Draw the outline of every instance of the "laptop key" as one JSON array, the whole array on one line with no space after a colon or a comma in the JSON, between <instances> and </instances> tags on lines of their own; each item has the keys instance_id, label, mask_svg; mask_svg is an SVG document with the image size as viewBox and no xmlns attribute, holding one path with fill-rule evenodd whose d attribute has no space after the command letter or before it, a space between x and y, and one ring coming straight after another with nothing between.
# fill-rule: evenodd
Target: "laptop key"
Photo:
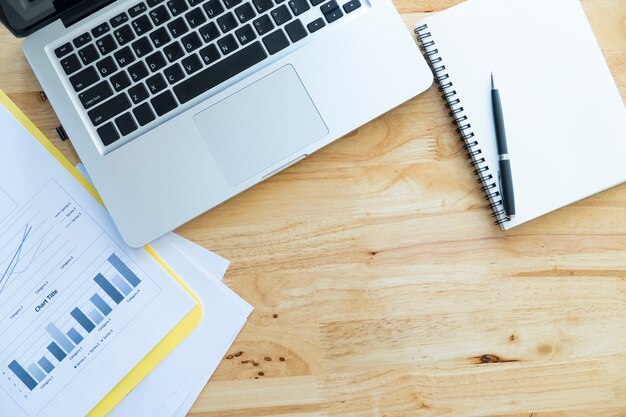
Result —
<instances>
[{"instance_id":1,"label":"laptop key","mask_svg":"<svg viewBox=\"0 0 626 417\"><path fill-rule=\"evenodd\" d=\"M264 15L259 18L253 21L253 25L259 36L260 35L261 36L265 34L270 32L273 28L274 30L274 25L268 15Z\"/></svg>"},{"instance_id":2,"label":"laptop key","mask_svg":"<svg viewBox=\"0 0 626 417\"><path fill-rule=\"evenodd\" d=\"M89 45L78 51L78 53L80 58L84 65L88 65L94 62L100 57L97 50L95 46L91 45Z\"/></svg>"},{"instance_id":3,"label":"laptop key","mask_svg":"<svg viewBox=\"0 0 626 417\"><path fill-rule=\"evenodd\" d=\"M185 0L171 0L167 2L167 5L171 12L173 16L177 16L184 12L188 10L188 6Z\"/></svg>"},{"instance_id":4,"label":"laptop key","mask_svg":"<svg viewBox=\"0 0 626 417\"><path fill-rule=\"evenodd\" d=\"M146 80L146 84L150 93L153 95L158 93L167 88L167 83L164 77L160 74L156 74Z\"/></svg>"},{"instance_id":5,"label":"laptop key","mask_svg":"<svg viewBox=\"0 0 626 417\"><path fill-rule=\"evenodd\" d=\"M279 29L264 37L263 41L268 51L271 55L275 54L288 46L289 46L289 41L285 35L282 29Z\"/></svg>"},{"instance_id":6,"label":"laptop key","mask_svg":"<svg viewBox=\"0 0 626 417\"><path fill-rule=\"evenodd\" d=\"M128 10L130 17L135 17L146 11L147 9L146 5L143 3L139 3Z\"/></svg>"},{"instance_id":7,"label":"laptop key","mask_svg":"<svg viewBox=\"0 0 626 417\"><path fill-rule=\"evenodd\" d=\"M167 26L172 36L172 37L176 38L181 36L189 31L189 29L184 20L182 17L181 17L169 23L168 24Z\"/></svg>"},{"instance_id":8,"label":"laptop key","mask_svg":"<svg viewBox=\"0 0 626 417\"><path fill-rule=\"evenodd\" d=\"M164 74L166 78L170 84L174 84L178 82L183 79L185 75L179 64L175 64L171 66L164 70Z\"/></svg>"},{"instance_id":9,"label":"laptop key","mask_svg":"<svg viewBox=\"0 0 626 417\"><path fill-rule=\"evenodd\" d=\"M91 35L87 32L81 35L73 40L73 43L76 48L81 48L79 47L83 46L92 40L92 39Z\"/></svg>"},{"instance_id":10,"label":"laptop key","mask_svg":"<svg viewBox=\"0 0 626 417\"><path fill-rule=\"evenodd\" d=\"M138 122L140 126L144 126L154 120L156 117L153 112L148 103L144 103L134 109L133 108L133 113Z\"/></svg>"},{"instance_id":11,"label":"laptop key","mask_svg":"<svg viewBox=\"0 0 626 417\"><path fill-rule=\"evenodd\" d=\"M145 86L143 84L139 84L134 86L128 90L128 93L131 99L134 104L137 104L145 100L149 97L149 93Z\"/></svg>"},{"instance_id":12,"label":"laptop key","mask_svg":"<svg viewBox=\"0 0 626 417\"><path fill-rule=\"evenodd\" d=\"M188 53L193 51L197 49L202 46L202 41L196 32L192 32L181 39L184 48Z\"/></svg>"},{"instance_id":13,"label":"laptop key","mask_svg":"<svg viewBox=\"0 0 626 417\"><path fill-rule=\"evenodd\" d=\"M170 20L170 16L165 6L162 5L152 10L149 13L151 19L155 26L158 26Z\"/></svg>"},{"instance_id":14,"label":"laptop key","mask_svg":"<svg viewBox=\"0 0 626 417\"><path fill-rule=\"evenodd\" d=\"M291 41L294 43L302 39L307 36L307 32L302 23L299 19L289 23L285 26L285 30Z\"/></svg>"},{"instance_id":15,"label":"laptop key","mask_svg":"<svg viewBox=\"0 0 626 417\"><path fill-rule=\"evenodd\" d=\"M260 42L257 41L233 53L220 61L190 77L174 87L174 92L180 103L183 104L199 96L205 92L262 61L268 56L264 50Z\"/></svg>"},{"instance_id":16,"label":"laptop key","mask_svg":"<svg viewBox=\"0 0 626 417\"><path fill-rule=\"evenodd\" d=\"M310 0L310 1L312 5L312 6L316 6L322 3L325 0Z\"/></svg>"},{"instance_id":17,"label":"laptop key","mask_svg":"<svg viewBox=\"0 0 626 417\"><path fill-rule=\"evenodd\" d=\"M107 99L113 95L113 91L110 86L106 80L101 82L79 94L79 98L85 109L88 109L94 106Z\"/></svg>"},{"instance_id":18,"label":"laptop key","mask_svg":"<svg viewBox=\"0 0 626 417\"><path fill-rule=\"evenodd\" d=\"M231 12L228 13L217 18L217 22L222 32L222 33L226 33L233 29L237 26L237 22L235 18Z\"/></svg>"},{"instance_id":19,"label":"laptop key","mask_svg":"<svg viewBox=\"0 0 626 417\"><path fill-rule=\"evenodd\" d=\"M102 56L106 55L113 51L117 49L117 45L113 37L109 34L96 41L96 45L100 52Z\"/></svg>"},{"instance_id":20,"label":"laptop key","mask_svg":"<svg viewBox=\"0 0 626 417\"><path fill-rule=\"evenodd\" d=\"M308 4L307 0L290 0L288 3L295 17L309 10L310 8L309 4Z\"/></svg>"},{"instance_id":21,"label":"laptop key","mask_svg":"<svg viewBox=\"0 0 626 417\"><path fill-rule=\"evenodd\" d=\"M150 7L154 7L163 2L165 0L146 0L147 5Z\"/></svg>"},{"instance_id":22,"label":"laptop key","mask_svg":"<svg viewBox=\"0 0 626 417\"><path fill-rule=\"evenodd\" d=\"M217 48L214 44L212 44L204 48L199 51L201 57L203 61L206 65L213 63L215 61L220 58L220 54Z\"/></svg>"},{"instance_id":23,"label":"laptop key","mask_svg":"<svg viewBox=\"0 0 626 417\"><path fill-rule=\"evenodd\" d=\"M121 71L111 77L110 80L111 83L116 92L119 92L131 85L131 81L129 77L125 71Z\"/></svg>"},{"instance_id":24,"label":"laptop key","mask_svg":"<svg viewBox=\"0 0 626 417\"><path fill-rule=\"evenodd\" d=\"M124 136L128 135L137 129L137 125L134 120L129 111L128 112L119 117L115 119L115 123L117 126L121 134Z\"/></svg>"},{"instance_id":25,"label":"laptop key","mask_svg":"<svg viewBox=\"0 0 626 417\"><path fill-rule=\"evenodd\" d=\"M338 8L327 14L325 14L325 17L328 23L331 23L337 20L343 16L342 10Z\"/></svg>"},{"instance_id":26,"label":"laptop key","mask_svg":"<svg viewBox=\"0 0 626 417\"><path fill-rule=\"evenodd\" d=\"M203 6L203 7L209 18L213 18L219 15L224 12L224 8L220 2L220 0L208 0Z\"/></svg>"},{"instance_id":27,"label":"laptop key","mask_svg":"<svg viewBox=\"0 0 626 417\"><path fill-rule=\"evenodd\" d=\"M147 37L143 37L132 44L132 48L136 56L140 58L150 53L154 50L150 42Z\"/></svg>"},{"instance_id":28,"label":"laptop key","mask_svg":"<svg viewBox=\"0 0 626 417\"><path fill-rule=\"evenodd\" d=\"M202 68L203 66L202 62L199 57L195 54L193 54L188 57L184 58L181 62L182 65L187 74L191 74L196 72Z\"/></svg>"},{"instance_id":29,"label":"laptop key","mask_svg":"<svg viewBox=\"0 0 626 417\"><path fill-rule=\"evenodd\" d=\"M191 28L195 28L203 24L207 21L207 18L199 7L191 11L185 15L185 17L188 23Z\"/></svg>"},{"instance_id":30,"label":"laptop key","mask_svg":"<svg viewBox=\"0 0 626 417\"><path fill-rule=\"evenodd\" d=\"M122 93L101 104L88 112L88 115L94 126L98 126L127 110L131 107L131 102L125 93Z\"/></svg>"},{"instance_id":31,"label":"laptop key","mask_svg":"<svg viewBox=\"0 0 626 417\"><path fill-rule=\"evenodd\" d=\"M148 76L149 72L145 64L141 60L128 68L128 72L130 76L132 81L137 82Z\"/></svg>"},{"instance_id":32,"label":"laptop key","mask_svg":"<svg viewBox=\"0 0 626 417\"><path fill-rule=\"evenodd\" d=\"M74 54L73 54L63 59L62 59L60 63L66 75L70 75L79 70L82 66L80 61L76 55Z\"/></svg>"},{"instance_id":33,"label":"laptop key","mask_svg":"<svg viewBox=\"0 0 626 417\"><path fill-rule=\"evenodd\" d=\"M165 45L170 42L171 38L168 32L165 28L162 27L154 31L149 35L153 43L156 48L159 48Z\"/></svg>"},{"instance_id":34,"label":"laptop key","mask_svg":"<svg viewBox=\"0 0 626 417\"><path fill-rule=\"evenodd\" d=\"M55 54L57 58L61 58L66 55L73 51L72 43L67 43L55 49Z\"/></svg>"},{"instance_id":35,"label":"laptop key","mask_svg":"<svg viewBox=\"0 0 626 417\"><path fill-rule=\"evenodd\" d=\"M170 91L167 91L157 96L150 101L155 110L158 116L162 116L176 108L178 105L174 96Z\"/></svg>"},{"instance_id":36,"label":"laptop key","mask_svg":"<svg viewBox=\"0 0 626 417\"><path fill-rule=\"evenodd\" d=\"M108 123L97 129L98 136L99 135L102 142L105 146L107 146L117 141L120 137L117 131L112 123Z\"/></svg>"},{"instance_id":37,"label":"laptop key","mask_svg":"<svg viewBox=\"0 0 626 417\"><path fill-rule=\"evenodd\" d=\"M216 24L213 22L209 22L208 24L204 26L199 29L200 34L205 43L208 43L218 38L220 34Z\"/></svg>"},{"instance_id":38,"label":"laptop key","mask_svg":"<svg viewBox=\"0 0 626 417\"><path fill-rule=\"evenodd\" d=\"M70 82L76 92L83 90L100 80L98 73L94 67L91 66L83 70L70 77Z\"/></svg>"},{"instance_id":39,"label":"laptop key","mask_svg":"<svg viewBox=\"0 0 626 417\"><path fill-rule=\"evenodd\" d=\"M334 0L332 0L320 6L320 10L321 10L323 14L327 14L331 12L339 7L336 1Z\"/></svg>"},{"instance_id":40,"label":"laptop key","mask_svg":"<svg viewBox=\"0 0 626 417\"><path fill-rule=\"evenodd\" d=\"M96 66L99 72L102 77L107 77L112 74L117 70L117 67L113 58L109 56L103 59L96 64Z\"/></svg>"},{"instance_id":41,"label":"laptop key","mask_svg":"<svg viewBox=\"0 0 626 417\"><path fill-rule=\"evenodd\" d=\"M310 33L313 33L322 28L326 25L326 24L322 18L318 18L307 25L307 27Z\"/></svg>"},{"instance_id":42,"label":"laptop key","mask_svg":"<svg viewBox=\"0 0 626 417\"><path fill-rule=\"evenodd\" d=\"M148 67L153 73L161 69L166 66L166 61L161 52L160 51L156 51L156 52L146 58L146 63Z\"/></svg>"},{"instance_id":43,"label":"laptop key","mask_svg":"<svg viewBox=\"0 0 626 417\"><path fill-rule=\"evenodd\" d=\"M153 27L153 26L148 16L144 15L135 20L131 23L135 32L137 36L141 36L146 33L150 31Z\"/></svg>"},{"instance_id":44,"label":"laptop key","mask_svg":"<svg viewBox=\"0 0 626 417\"><path fill-rule=\"evenodd\" d=\"M129 25L126 25L114 31L114 35L117 40L118 44L121 46L123 46L128 43L135 39L135 36L132 30Z\"/></svg>"},{"instance_id":45,"label":"laptop key","mask_svg":"<svg viewBox=\"0 0 626 417\"><path fill-rule=\"evenodd\" d=\"M281 5L281 6L271 11L270 13L275 22L277 26L279 26L285 23L290 20L292 16L291 15L289 11L285 5Z\"/></svg>"},{"instance_id":46,"label":"laptop key","mask_svg":"<svg viewBox=\"0 0 626 417\"><path fill-rule=\"evenodd\" d=\"M256 38L256 34L254 32L252 28L249 24L246 25L240 28L235 31L235 34L239 41L239 42L242 46L250 42Z\"/></svg>"},{"instance_id":47,"label":"laptop key","mask_svg":"<svg viewBox=\"0 0 626 417\"><path fill-rule=\"evenodd\" d=\"M244 23L250 20L256 16L256 14L253 8L249 3L246 3L237 7L235 10L235 14L241 23Z\"/></svg>"},{"instance_id":48,"label":"laptop key","mask_svg":"<svg viewBox=\"0 0 626 417\"><path fill-rule=\"evenodd\" d=\"M163 49L163 52L170 62L173 62L184 56L184 52L182 48L178 42L174 41L174 42L170 44Z\"/></svg>"},{"instance_id":49,"label":"laptop key","mask_svg":"<svg viewBox=\"0 0 626 417\"><path fill-rule=\"evenodd\" d=\"M91 32L95 39L107 33L110 29L110 25L106 22L103 23L95 27Z\"/></svg>"},{"instance_id":50,"label":"laptop key","mask_svg":"<svg viewBox=\"0 0 626 417\"><path fill-rule=\"evenodd\" d=\"M272 0L252 0L253 3L258 13L262 13L266 11L271 9L273 7L273 3Z\"/></svg>"},{"instance_id":51,"label":"laptop key","mask_svg":"<svg viewBox=\"0 0 626 417\"><path fill-rule=\"evenodd\" d=\"M351 12L357 9L361 6L361 3L358 1L360 0L352 0L347 3L343 5L343 9L346 14Z\"/></svg>"},{"instance_id":52,"label":"laptop key","mask_svg":"<svg viewBox=\"0 0 626 417\"><path fill-rule=\"evenodd\" d=\"M217 41L219 48L223 55L226 55L232 52L238 48L238 46L237 42L235 38L232 34L229 34Z\"/></svg>"},{"instance_id":53,"label":"laptop key","mask_svg":"<svg viewBox=\"0 0 626 417\"><path fill-rule=\"evenodd\" d=\"M227 8L231 8L234 7L242 2L242 0L223 0L224 3Z\"/></svg>"},{"instance_id":54,"label":"laptop key","mask_svg":"<svg viewBox=\"0 0 626 417\"><path fill-rule=\"evenodd\" d=\"M120 67L124 67L131 64L131 63L135 61L135 57L132 52L130 48L131 47L126 47L116 52L115 52L114 56L117 62L117 63Z\"/></svg>"},{"instance_id":55,"label":"laptop key","mask_svg":"<svg viewBox=\"0 0 626 417\"><path fill-rule=\"evenodd\" d=\"M110 23L113 28L115 28L121 25L129 20L129 19L128 15L124 12L116 16L110 20Z\"/></svg>"}]
</instances>

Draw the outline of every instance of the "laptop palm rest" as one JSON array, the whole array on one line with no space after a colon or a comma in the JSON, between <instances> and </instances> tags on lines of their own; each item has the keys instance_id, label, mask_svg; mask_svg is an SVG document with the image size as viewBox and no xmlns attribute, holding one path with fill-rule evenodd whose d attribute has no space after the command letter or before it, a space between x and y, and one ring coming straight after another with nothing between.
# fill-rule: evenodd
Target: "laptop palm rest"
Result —
<instances>
[{"instance_id":1,"label":"laptop palm rest","mask_svg":"<svg viewBox=\"0 0 626 417\"><path fill-rule=\"evenodd\" d=\"M328 129L292 65L287 65L246 87L194 116L195 124L204 138L227 182L234 186L270 167L290 156L298 157L297 152L328 134Z\"/></svg>"}]
</instances>

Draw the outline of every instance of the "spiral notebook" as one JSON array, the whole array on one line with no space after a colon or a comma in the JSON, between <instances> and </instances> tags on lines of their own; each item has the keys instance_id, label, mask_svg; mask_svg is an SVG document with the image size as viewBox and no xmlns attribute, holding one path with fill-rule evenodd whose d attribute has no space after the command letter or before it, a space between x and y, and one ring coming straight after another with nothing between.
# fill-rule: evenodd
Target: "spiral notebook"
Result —
<instances>
[{"instance_id":1,"label":"spiral notebook","mask_svg":"<svg viewBox=\"0 0 626 417\"><path fill-rule=\"evenodd\" d=\"M470 0L417 23L415 32L449 107L489 202L497 223L505 230L586 197L626 181L626 111L621 97L581 6L578 0ZM499 185L497 153L490 97L490 75L492 71L496 76L501 95L511 161L517 213L514 219L507 218L503 211Z\"/></svg>"}]
</instances>

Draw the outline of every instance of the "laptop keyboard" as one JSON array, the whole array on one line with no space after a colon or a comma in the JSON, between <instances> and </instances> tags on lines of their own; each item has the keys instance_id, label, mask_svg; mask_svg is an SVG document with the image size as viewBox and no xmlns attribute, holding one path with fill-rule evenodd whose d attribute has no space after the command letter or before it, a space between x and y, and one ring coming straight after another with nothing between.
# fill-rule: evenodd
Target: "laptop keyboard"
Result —
<instances>
[{"instance_id":1,"label":"laptop keyboard","mask_svg":"<svg viewBox=\"0 0 626 417\"><path fill-rule=\"evenodd\" d=\"M359 8L361 4L359 0L347 0L341 5L335 0L146 0L55 49L54 52L100 138L104 146L108 146L177 109L182 111L190 101L238 74ZM306 13L317 7L321 13Z\"/></svg>"}]
</instances>

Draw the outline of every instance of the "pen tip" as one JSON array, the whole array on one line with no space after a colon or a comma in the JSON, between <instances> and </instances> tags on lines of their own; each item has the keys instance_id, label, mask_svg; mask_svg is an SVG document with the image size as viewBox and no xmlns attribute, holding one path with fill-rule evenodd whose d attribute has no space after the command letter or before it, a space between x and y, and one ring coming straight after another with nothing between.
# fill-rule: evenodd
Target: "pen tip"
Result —
<instances>
[{"instance_id":1,"label":"pen tip","mask_svg":"<svg viewBox=\"0 0 626 417\"><path fill-rule=\"evenodd\" d=\"M492 89L495 89L494 81L493 72L491 74L491 85Z\"/></svg>"}]
</instances>

